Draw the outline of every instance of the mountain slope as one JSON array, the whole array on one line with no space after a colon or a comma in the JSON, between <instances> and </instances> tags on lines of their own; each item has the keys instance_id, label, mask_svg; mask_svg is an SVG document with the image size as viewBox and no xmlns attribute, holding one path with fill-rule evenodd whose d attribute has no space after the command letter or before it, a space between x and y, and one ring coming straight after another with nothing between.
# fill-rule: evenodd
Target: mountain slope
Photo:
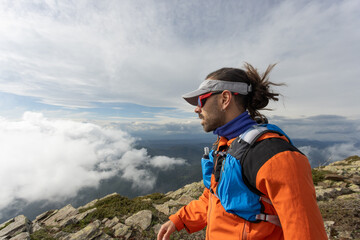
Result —
<instances>
[{"instance_id":1,"label":"mountain slope","mask_svg":"<svg viewBox=\"0 0 360 240\"><path fill-rule=\"evenodd\" d=\"M0 225L0 240L5 239L19 240L26 239L61 239L65 240L76 239L154 239L162 223L166 221L169 215L176 212L179 208L200 196L203 190L203 183L199 181L185 186L175 191L164 194L156 193L131 199L115 193L93 201L77 209L69 205L57 210L48 211L40 215L32 222L22 215L16 217ZM328 234L330 239L360 239L360 177L359 173L360 167L360 156L352 156L342 161L336 162L324 167L312 169L318 202ZM206 232L202 231L189 235L184 230L174 234L173 239L203 239Z\"/></svg>"}]
</instances>

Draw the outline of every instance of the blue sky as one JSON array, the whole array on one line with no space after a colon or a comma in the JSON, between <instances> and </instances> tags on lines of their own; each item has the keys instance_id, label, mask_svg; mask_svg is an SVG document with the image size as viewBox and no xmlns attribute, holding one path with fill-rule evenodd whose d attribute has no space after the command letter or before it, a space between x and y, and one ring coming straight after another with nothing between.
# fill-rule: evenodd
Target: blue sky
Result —
<instances>
[{"instance_id":1,"label":"blue sky","mask_svg":"<svg viewBox=\"0 0 360 240\"><path fill-rule=\"evenodd\" d=\"M195 119L192 108L181 99L181 95L196 88L208 73L225 66L240 67L247 61L262 71L271 63L278 63L270 78L276 82L285 82L288 86L277 89L283 94L282 102L270 105L277 110L269 114L287 117L305 117L326 114L360 118L358 104L359 74L360 31L358 32L360 3L356 0L340 1L209 1L7 1L0 2L0 100L0 116L19 119L25 111L43 112L48 117L57 117L87 120L153 122L175 122Z\"/></svg>"}]
</instances>

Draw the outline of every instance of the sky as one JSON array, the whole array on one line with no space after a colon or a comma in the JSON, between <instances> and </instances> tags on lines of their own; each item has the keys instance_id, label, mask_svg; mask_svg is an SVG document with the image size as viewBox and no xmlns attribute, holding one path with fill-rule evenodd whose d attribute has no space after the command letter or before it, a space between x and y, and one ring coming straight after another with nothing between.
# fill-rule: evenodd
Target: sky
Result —
<instances>
[{"instance_id":1,"label":"sky","mask_svg":"<svg viewBox=\"0 0 360 240\"><path fill-rule=\"evenodd\" d=\"M359 90L360 62L360 2L356 0L291 1L211 0L188 1L146 0L129 1L53 0L0 0L0 141L3 149L0 153L0 182L9 182L6 186L1 183L0 210L14 199L27 199L31 201L72 197L83 187L97 187L100 181L121 173L124 178L133 182L133 187L141 187L139 181L146 179L149 188L157 178L143 168L149 165L163 169L186 163L186 159L176 159L163 156L149 156L146 149L137 149L135 145L139 138L183 138L204 135L193 108L182 99L181 95L197 88L208 73L223 67L242 67L246 61L263 72L269 64L277 63L270 76L271 81L287 84L274 89L282 94L280 101L269 105L274 111L263 113L297 138L340 142L322 149L317 149L312 146L303 146L301 150L311 155L321 154L335 160L350 154L359 154L360 124ZM61 193L55 190L69 185L70 180L72 187Z\"/></svg>"},{"instance_id":2,"label":"sky","mask_svg":"<svg viewBox=\"0 0 360 240\"><path fill-rule=\"evenodd\" d=\"M0 94L1 100L0 115L19 119L26 110L42 112L51 117L129 121L167 122L194 118L193 109L180 96L185 93L197 88L207 74L222 67L241 67L247 61L263 72L269 64L278 63L270 76L273 82L284 82L288 86L276 89L284 95L280 103L271 105L278 115L290 117L303 117L326 114L360 118L358 103L359 75L360 30L358 32L360 3L356 0L340 1L161 1L51 1L11 1L1 0L0 5Z\"/></svg>"}]
</instances>

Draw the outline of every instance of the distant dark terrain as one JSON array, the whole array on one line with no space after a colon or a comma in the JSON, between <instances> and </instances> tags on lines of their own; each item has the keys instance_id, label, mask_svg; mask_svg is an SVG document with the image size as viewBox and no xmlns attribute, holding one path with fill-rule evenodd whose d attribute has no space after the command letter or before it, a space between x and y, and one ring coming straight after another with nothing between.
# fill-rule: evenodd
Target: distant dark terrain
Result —
<instances>
[{"instance_id":1,"label":"distant dark terrain","mask_svg":"<svg viewBox=\"0 0 360 240\"><path fill-rule=\"evenodd\" d=\"M105 180L101 182L99 188L84 188L73 198L60 200L56 203L50 203L43 201L27 204L20 200L18 200L1 212L0 222L4 222L8 219L20 214L23 214L32 220L39 214L50 209L57 209L62 207L66 204L70 204L76 207L83 205L94 199L101 198L109 194L116 192L123 196L134 197L151 193L158 192L164 193L170 191L178 189L187 184L199 181L202 179L200 160L203 154L203 148L207 146L211 147L212 143L217 139L211 135L209 140L201 138L200 139L176 140L141 140L137 142L136 148L146 148L150 156L165 156L177 158L184 158L188 163L184 165L178 165L171 169L164 171L155 168L150 170L157 176L157 181L154 188L141 190L131 187L132 183L118 176ZM299 140L293 139L294 144L298 147L305 146L310 146L319 149L323 149L337 143L333 142ZM313 168L323 164L328 159L321 159L320 155L314 159L310 159Z\"/></svg>"}]
</instances>

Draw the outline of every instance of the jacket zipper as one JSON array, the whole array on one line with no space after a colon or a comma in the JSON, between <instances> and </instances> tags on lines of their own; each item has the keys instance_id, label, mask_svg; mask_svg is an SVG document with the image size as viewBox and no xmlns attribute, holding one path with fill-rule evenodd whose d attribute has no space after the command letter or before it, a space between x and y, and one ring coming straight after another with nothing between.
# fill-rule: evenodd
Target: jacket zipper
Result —
<instances>
[{"instance_id":1,"label":"jacket zipper","mask_svg":"<svg viewBox=\"0 0 360 240\"><path fill-rule=\"evenodd\" d=\"M245 220L244 225L242 236L242 240L246 240L247 238L248 233L247 228L247 226L248 222L246 221Z\"/></svg>"},{"instance_id":2,"label":"jacket zipper","mask_svg":"<svg viewBox=\"0 0 360 240\"><path fill-rule=\"evenodd\" d=\"M210 200L210 204L208 212L207 221L206 239L206 240L210 239L210 234L209 236L210 228L210 218L212 209L213 201L213 196L216 192L217 190L217 186L215 186L215 192L212 191L212 187L210 183L210 189L209 194ZM216 169L218 162L218 158L217 158L214 165L214 170Z\"/></svg>"},{"instance_id":3,"label":"jacket zipper","mask_svg":"<svg viewBox=\"0 0 360 240\"><path fill-rule=\"evenodd\" d=\"M210 229L209 231L210 227L210 218L212 207L212 195L214 195L210 192L209 196L210 198L210 204L208 214L207 220L208 218L207 224L206 239L208 240L210 237L209 233Z\"/></svg>"}]
</instances>

